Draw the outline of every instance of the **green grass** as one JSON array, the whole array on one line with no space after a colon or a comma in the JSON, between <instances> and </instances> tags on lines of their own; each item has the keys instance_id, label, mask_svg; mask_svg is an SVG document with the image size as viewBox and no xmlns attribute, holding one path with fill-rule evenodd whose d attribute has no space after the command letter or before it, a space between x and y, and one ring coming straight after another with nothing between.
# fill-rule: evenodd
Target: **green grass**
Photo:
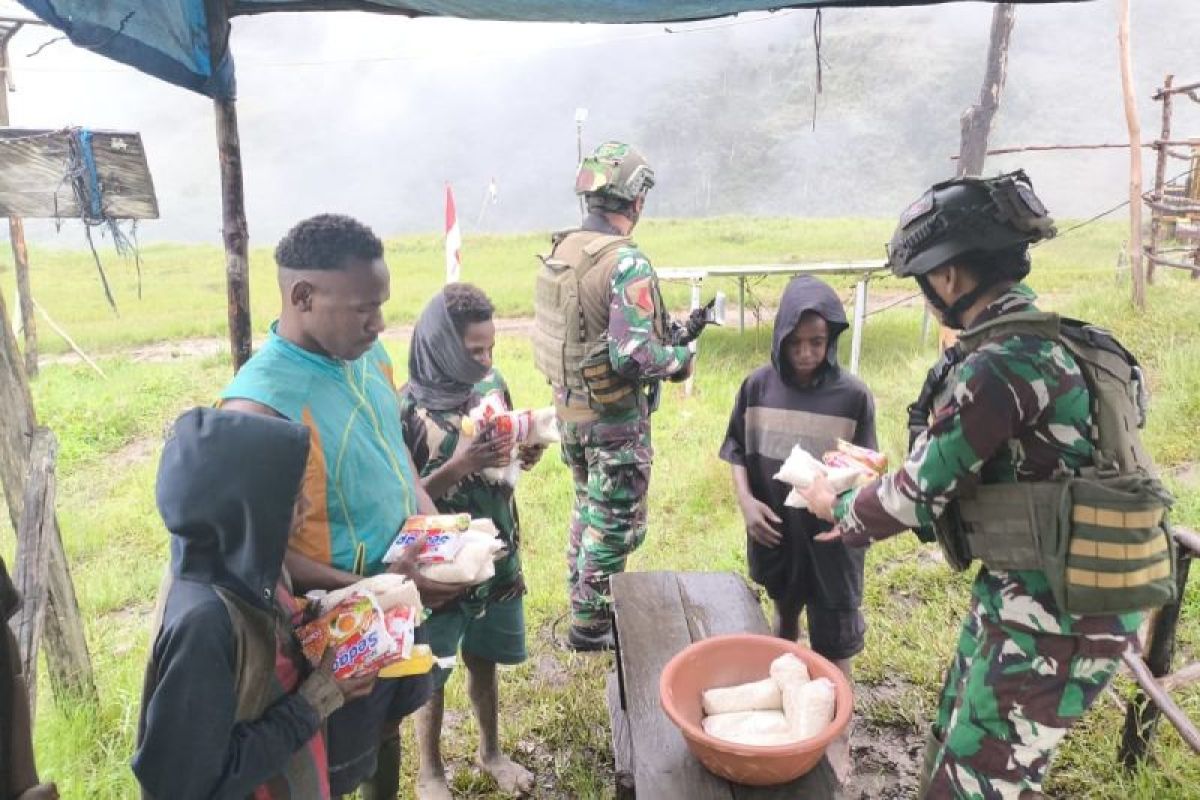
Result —
<instances>
[{"instance_id":1,"label":"green grass","mask_svg":"<svg viewBox=\"0 0 1200 800\"><path fill-rule=\"evenodd\" d=\"M226 338L225 257L216 246L147 245L142 252L142 296L139 300L135 267L109 250L100 253L119 308L119 317L106 304L90 253L40 248L34 243L30 251L32 293L39 303L87 353L103 352L129 346L194 338ZM728 218L695 221L647 220L637 229L636 239L657 266L668 267L881 259L893 225L883 220L831 219ZM503 318L532 315L532 288L538 263L535 254L548 252L548 236L527 234L466 237L463 276L488 291ZM1037 281L1041 289L1056 291L1112 273L1123 230L1118 224L1102 223L1041 247L1038 263L1047 269ZM442 238L430 235L387 241L385 257L392 272L392 299L387 308L388 323L412 322L444 276ZM251 314L255 333L262 336L278 309L271 247L260 246L250 253ZM67 344L39 317L35 320L42 353L65 352ZM751 286L751 301L773 304L786 280L775 278ZM0 248L0 287L12 298L13 278L10 254ZM687 307L687 287L670 283L665 290L668 303L677 309ZM716 278L705 294L719 288L736 298L736 281ZM911 284L885 279L881 286L912 290ZM837 278L838 285L849 285L847 278Z\"/></svg>"},{"instance_id":2,"label":"green grass","mask_svg":"<svg viewBox=\"0 0 1200 800\"><path fill-rule=\"evenodd\" d=\"M178 359L162 363L135 363L119 356L102 359L108 382L82 367L50 365L33 384L40 420L57 431L62 444L59 514L86 623L101 696L99 709L58 709L44 677L35 738L42 771L58 781L64 797L125 798L136 794L129 766L154 593L167 557L166 539L153 505L153 477L162 425L184 407L210 401L229 373L221 359ZM565 467L551 453L518 488L528 583L529 662L502 672L503 745L538 773L544 798L610 797L608 728L602 695L609 657L572 655L555 647L551 632L566 608L563 550L571 490ZM736 388L748 370L767 359L769 329L707 332L694 397L684 398L681 386L669 385L655 423L656 458L650 500L650 534L629 568L745 571L744 538L725 466L715 458ZM1200 285L1171 275L1149 291L1150 314L1133 315L1113 274L1120 229L1097 226L1040 249L1034 284L1047 292L1047 306L1112 326L1145 362L1156 391L1147 442L1164 468L1198 458L1192 432L1200 428ZM863 682L897 681L902 691L858 710L871 721L913 727L928 721L967 597L968 577L952 573L909 535L872 547L867 561L866 612L870 625L867 650L855 662ZM62 280L41 282L51 314L99 349L181 336L218 335L224 323L219 257L204 248L151 248L148 279L160 254L176 263L171 285L147 290L143 317L135 300L126 300L121 321L106 314L80 254L57 254ZM870 255L891 229L885 222L722 220L653 224L641 239L660 264L748 262ZM1154 749L1157 761L1130 775L1114 763L1122 713L1104 699L1061 749L1049 788L1053 797L1187 798L1200 780L1200 763L1164 722ZM869 318L862 373L877 395L881 440L894 460L904 444L903 409L915 394L934 352L918 346L919 311L899 307ZM408 319L436 285L441 246L433 236L389 244L389 260L397 276L388 318ZM528 313L527 283L511 280L542 240L531 236L468 241L467 270L490 253L499 275L479 281L492 290L504 315ZM460 669L449 683L446 752L460 797L499 798L491 783L469 769L475 737ZM523 338L501 337L497 357L521 405L542 405L550 399ZM1178 663L1200 659L1200 591L1193 584L1180 622ZM1200 486L1178 484L1180 522L1200 526ZM266 320L271 306L265 254L258 254L256 320ZM1200 687L1179 691L1175 697L1195 719L1200 719ZM0 549L11 555L11 535L2 535ZM388 344L403 365L403 342ZM411 776L415 761L409 748L404 765ZM1128 695L1131 684L1121 679L1116 690Z\"/></svg>"}]
</instances>

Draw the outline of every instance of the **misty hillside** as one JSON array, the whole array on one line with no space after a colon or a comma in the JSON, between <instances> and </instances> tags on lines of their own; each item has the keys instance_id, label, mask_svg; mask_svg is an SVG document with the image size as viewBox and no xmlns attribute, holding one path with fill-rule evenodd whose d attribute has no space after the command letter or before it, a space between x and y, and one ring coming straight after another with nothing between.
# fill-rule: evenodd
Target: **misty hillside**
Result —
<instances>
[{"instance_id":1,"label":"misty hillside","mask_svg":"<svg viewBox=\"0 0 1200 800\"><path fill-rule=\"evenodd\" d=\"M979 95L992 6L962 2L932 8L825 11L822 28L822 93L817 97L812 11L791 11L667 27L484 23L347 13L266 15L235 19L233 36L250 229L255 243L271 242L301 216L331 209L356 214L386 235L440 229L442 186L452 182L466 231L551 230L570 224L578 209L570 192L576 156L575 108L586 107L585 148L612 136L641 144L659 173L647 214L661 217L723 214L891 216L927 184L951 174L959 135L959 114ZM52 34L27 29L11 45L17 90L11 101L13 124L32 127L85 126L143 132L163 217L140 225L142 240L218 241L220 215L211 102L60 42L30 56ZM1012 42L1009 81L992 140L995 145L1122 141L1125 136L1117 57L1115 0L1019 8ZM1200 81L1200 2L1138 0L1134 9L1135 63L1146 137L1157 132L1159 109L1148 97L1167 71ZM988 169L1026 165L1051 209L1058 215L1085 216L1121 201L1128 156L1111 152L994 159ZM78 225L57 233L45 222L31 226L31 239L40 244L82 247ZM1200 105L1186 104L1176 116L1180 135L1200 136ZM492 178L500 191L497 204L484 202Z\"/></svg>"}]
</instances>

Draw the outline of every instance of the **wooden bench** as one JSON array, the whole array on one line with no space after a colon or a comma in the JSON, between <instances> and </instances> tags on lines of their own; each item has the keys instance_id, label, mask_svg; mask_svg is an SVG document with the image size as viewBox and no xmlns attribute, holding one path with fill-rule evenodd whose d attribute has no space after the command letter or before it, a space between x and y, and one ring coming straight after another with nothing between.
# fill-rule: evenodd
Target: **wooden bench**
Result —
<instances>
[{"instance_id":1,"label":"wooden bench","mask_svg":"<svg viewBox=\"0 0 1200 800\"><path fill-rule=\"evenodd\" d=\"M618 574L611 580L617 643L616 658L617 672L609 678L607 695L616 765L617 798L637 797L641 800L789 800L840 798L840 787L826 758L814 770L792 783L771 787L750 787L732 783L710 773L691 754L681 734L661 709L658 678L669 659L693 642L714 635L734 633L771 633L757 599L741 577L732 573L643 572Z\"/></svg>"}]
</instances>

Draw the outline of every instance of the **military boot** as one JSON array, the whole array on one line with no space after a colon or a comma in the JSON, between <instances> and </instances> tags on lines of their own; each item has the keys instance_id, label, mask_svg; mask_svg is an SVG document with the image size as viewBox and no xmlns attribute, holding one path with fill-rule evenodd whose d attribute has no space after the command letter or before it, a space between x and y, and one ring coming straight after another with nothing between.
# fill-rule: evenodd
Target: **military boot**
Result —
<instances>
[{"instance_id":1,"label":"military boot","mask_svg":"<svg viewBox=\"0 0 1200 800\"><path fill-rule=\"evenodd\" d=\"M577 652L592 652L613 650L615 646L611 623L594 626L582 626L573 624L570 628L568 635L568 647Z\"/></svg>"}]
</instances>

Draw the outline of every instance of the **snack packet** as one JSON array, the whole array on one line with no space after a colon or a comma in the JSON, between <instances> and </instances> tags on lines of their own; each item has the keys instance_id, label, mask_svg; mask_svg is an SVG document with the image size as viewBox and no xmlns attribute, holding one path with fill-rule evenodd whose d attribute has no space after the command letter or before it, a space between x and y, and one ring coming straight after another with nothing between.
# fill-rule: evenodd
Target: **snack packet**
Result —
<instances>
[{"instance_id":1,"label":"snack packet","mask_svg":"<svg viewBox=\"0 0 1200 800\"><path fill-rule=\"evenodd\" d=\"M470 527L471 519L469 514L414 515L409 517L383 559L386 564L398 560L403 550L423 535L427 537L418 557L418 563L427 564L452 562L458 554L464 543L460 535Z\"/></svg>"},{"instance_id":2,"label":"snack packet","mask_svg":"<svg viewBox=\"0 0 1200 800\"><path fill-rule=\"evenodd\" d=\"M335 649L333 672L336 678L344 678L362 675L387 663L388 656L396 656L390 660L399 660L397 643L390 633L382 611L371 594L355 592L314 621L298 627L297 632L304 654L313 665L319 664L326 650L331 647Z\"/></svg>"}]
</instances>

